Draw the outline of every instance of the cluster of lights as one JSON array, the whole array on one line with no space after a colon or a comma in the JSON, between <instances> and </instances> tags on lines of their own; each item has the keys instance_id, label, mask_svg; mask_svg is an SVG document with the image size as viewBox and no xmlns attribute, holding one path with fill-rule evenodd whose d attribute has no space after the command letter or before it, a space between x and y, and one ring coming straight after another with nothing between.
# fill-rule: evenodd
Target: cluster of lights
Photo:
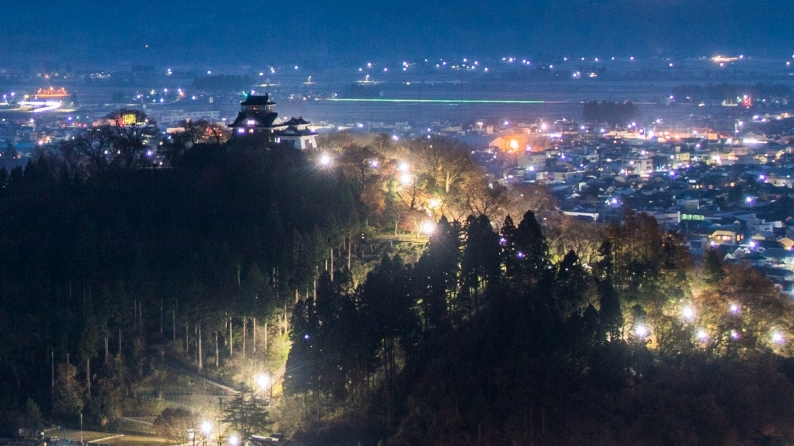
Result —
<instances>
[{"instance_id":1,"label":"cluster of lights","mask_svg":"<svg viewBox=\"0 0 794 446\"><path fill-rule=\"evenodd\" d=\"M696 317L696 312L691 306L687 305L682 308L681 315L686 322L693 322ZM770 341L776 345L783 345L786 341L785 335L777 330L773 330L770 336ZM695 333L696 339L701 342L707 342L711 336L705 328L698 328ZM728 307L728 312L733 315L739 315L742 309L738 304L732 303ZM640 338L647 336L647 330L643 325L638 325L635 329L635 334ZM738 330L732 329L729 334L730 339L735 341L739 340L741 336Z\"/></svg>"}]
</instances>

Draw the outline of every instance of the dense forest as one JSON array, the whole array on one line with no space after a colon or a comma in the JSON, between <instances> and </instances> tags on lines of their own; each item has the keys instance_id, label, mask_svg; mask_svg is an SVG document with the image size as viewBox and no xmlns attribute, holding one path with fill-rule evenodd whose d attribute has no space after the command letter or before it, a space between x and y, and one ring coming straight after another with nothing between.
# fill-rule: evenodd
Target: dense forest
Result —
<instances>
[{"instance_id":1,"label":"dense forest","mask_svg":"<svg viewBox=\"0 0 794 446\"><path fill-rule=\"evenodd\" d=\"M43 148L26 167L0 171L0 380L0 422L32 429L49 422L70 424L82 416L93 429L110 429L114 420L131 414L155 417L157 431L177 442L198 419L196 413L168 406L158 392L174 371L235 387L238 392L217 415L226 435L248 436L275 428L307 444L474 445L714 445L783 444L794 439L794 364L791 360L794 311L791 301L751 268L725 264L713 250L696 260L678 235L663 230L653 218L627 210L623 223L606 226L571 219L554 212L554 198L539 185L507 187L487 183L463 144L435 137L397 144L385 135L332 134L321 139L321 151L300 152L259 141L230 140L206 123L184 123L185 132L161 139L162 158L151 156L156 125L125 110L74 140ZM253 371L283 367L284 374L267 403L246 383Z\"/></svg>"},{"instance_id":2,"label":"dense forest","mask_svg":"<svg viewBox=\"0 0 794 446\"><path fill-rule=\"evenodd\" d=\"M211 361L217 365L218 343L228 346L228 358L234 354L228 339L244 344L245 326L279 317L286 302L294 301L294 290L309 288L327 251L358 230L358 211L349 182L343 176L315 169L309 158L293 150L233 150L228 146L205 144L196 146L171 169L127 168L125 164L88 163L74 167L64 161L60 149L42 153L26 167L0 173L0 225L2 252L0 327L3 341L0 347L0 378L5 384L0 392L0 408L23 408L27 397L65 420L73 419L83 410L89 422L103 423L121 413L121 398L135 394L135 383L152 372L149 362L152 346L172 342L186 345L197 367ZM53 363L57 382L51 384ZM205 357L199 356L203 337Z\"/></svg>"},{"instance_id":3,"label":"dense forest","mask_svg":"<svg viewBox=\"0 0 794 446\"><path fill-rule=\"evenodd\" d=\"M698 269L677 236L661 231L653 218L628 212L623 224L606 228L594 264L584 263L572 249L554 263L546 236L532 211L528 211L516 227L508 216L498 234L486 217L470 218L463 224L442 220L418 262L406 266L398 256L386 257L361 286L352 291L324 276L316 297L297 304L293 315L292 348L287 365L286 391L306 416L308 438L349 444L360 438L391 445L442 444L701 445L784 444L794 436L794 370L787 338L793 323L792 303L756 272L748 268L726 265L711 251Z\"/></svg>"}]
</instances>

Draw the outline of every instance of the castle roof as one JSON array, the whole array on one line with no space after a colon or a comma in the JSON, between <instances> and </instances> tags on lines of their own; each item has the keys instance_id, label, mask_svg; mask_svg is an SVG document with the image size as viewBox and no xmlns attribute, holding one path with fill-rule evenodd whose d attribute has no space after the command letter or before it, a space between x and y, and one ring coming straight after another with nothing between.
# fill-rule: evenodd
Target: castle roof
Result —
<instances>
[{"instance_id":1,"label":"castle roof","mask_svg":"<svg viewBox=\"0 0 794 446\"><path fill-rule=\"evenodd\" d=\"M282 137L298 137L316 135L317 133L311 130L307 129L299 129L294 126L290 126L285 129L275 133Z\"/></svg>"},{"instance_id":2,"label":"castle roof","mask_svg":"<svg viewBox=\"0 0 794 446\"><path fill-rule=\"evenodd\" d=\"M293 117L289 120L283 123L286 125L306 125L310 123L311 122L304 120L301 116L297 118Z\"/></svg>"},{"instance_id":3,"label":"castle roof","mask_svg":"<svg viewBox=\"0 0 794 446\"><path fill-rule=\"evenodd\" d=\"M268 94L263 95L265 96L249 94L245 101L241 102L241 105L261 106L266 105L274 105L275 103L270 100Z\"/></svg>"}]
</instances>

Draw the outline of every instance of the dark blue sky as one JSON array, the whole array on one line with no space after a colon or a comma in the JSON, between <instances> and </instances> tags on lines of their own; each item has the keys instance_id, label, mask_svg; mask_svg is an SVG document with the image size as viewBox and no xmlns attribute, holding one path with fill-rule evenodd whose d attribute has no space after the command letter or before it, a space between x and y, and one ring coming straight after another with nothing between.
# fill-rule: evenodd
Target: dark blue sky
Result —
<instances>
[{"instance_id":1,"label":"dark blue sky","mask_svg":"<svg viewBox=\"0 0 794 446\"><path fill-rule=\"evenodd\" d=\"M54 0L43 2L4 0L0 38L0 60L41 59L85 61L153 62L178 64L199 63L288 63L315 60L323 61L408 58L461 55L500 57L508 53L530 56L541 54L708 55L718 52L740 52L757 55L794 54L794 2L785 0L553 0L484 2L471 0L406 0L402 1L354 0L279 2L264 0L164 0L156 2L149 0L102 2L94 0Z\"/></svg>"}]
</instances>

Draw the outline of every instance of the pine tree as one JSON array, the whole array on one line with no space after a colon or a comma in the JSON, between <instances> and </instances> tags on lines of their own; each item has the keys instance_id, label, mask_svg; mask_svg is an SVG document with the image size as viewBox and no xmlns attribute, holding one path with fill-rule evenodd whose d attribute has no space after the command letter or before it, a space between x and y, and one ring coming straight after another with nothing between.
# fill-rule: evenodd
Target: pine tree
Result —
<instances>
[{"instance_id":1,"label":"pine tree","mask_svg":"<svg viewBox=\"0 0 794 446\"><path fill-rule=\"evenodd\" d=\"M519 281L525 285L532 285L536 284L548 274L550 265L549 258L548 245L545 236L532 211L527 211L516 229L514 233L514 242L518 261L519 275Z\"/></svg>"},{"instance_id":2,"label":"pine tree","mask_svg":"<svg viewBox=\"0 0 794 446\"><path fill-rule=\"evenodd\" d=\"M238 435L242 443L245 445L252 435L263 434L261 433L269 432L269 428L272 423L269 419L266 400L250 388L243 385L231 401L224 405L223 412L222 422L228 424L232 431Z\"/></svg>"}]
</instances>

